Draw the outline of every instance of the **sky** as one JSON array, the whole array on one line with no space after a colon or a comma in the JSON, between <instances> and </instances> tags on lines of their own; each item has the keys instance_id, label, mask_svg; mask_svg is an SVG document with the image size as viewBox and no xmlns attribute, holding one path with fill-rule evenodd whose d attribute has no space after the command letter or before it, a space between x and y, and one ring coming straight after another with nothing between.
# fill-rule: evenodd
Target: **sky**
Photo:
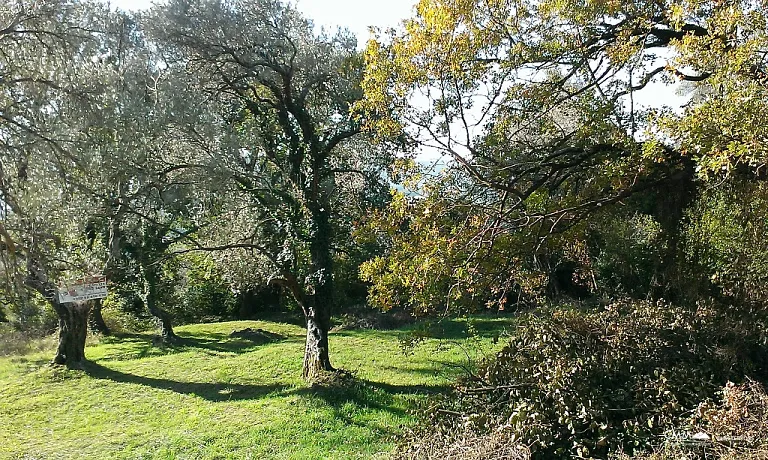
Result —
<instances>
[{"instance_id":1,"label":"sky","mask_svg":"<svg viewBox=\"0 0 768 460\"><path fill-rule=\"evenodd\" d=\"M381 1L361 0L287 0L312 21L318 29L323 28L334 30L338 27L344 27L355 33L358 39L358 46L361 50L370 36L369 27L372 26L384 29L398 26L403 20L414 16L416 0L385 0ZM654 108L670 106L679 112L686 99L676 93L676 86L669 86L659 83L653 83L635 95L635 107ZM128 10L147 9L154 3L163 0L108 0L112 6ZM431 162L434 156L429 149L423 149L420 157Z\"/></svg>"},{"instance_id":2,"label":"sky","mask_svg":"<svg viewBox=\"0 0 768 460\"><path fill-rule=\"evenodd\" d=\"M396 0L376 1L354 0L295 0L296 7L315 23L316 27L324 27L334 31L337 27L347 28L358 37L358 45L361 49L369 37L368 27L373 26L381 28L396 27L402 20L412 16L416 0ZM150 7L155 0L109 0L112 5L119 8L129 10L144 9Z\"/></svg>"},{"instance_id":3,"label":"sky","mask_svg":"<svg viewBox=\"0 0 768 460\"><path fill-rule=\"evenodd\" d=\"M333 30L339 27L347 28L358 37L358 47L362 49L370 36L369 27L372 26L384 29L398 26L403 20L414 16L416 0L386 0L382 1L350 0L289 0L310 19L312 19L318 29L322 27ZM635 95L635 104L646 107L658 107L664 105L671 105L679 109L682 100L676 93L676 87L652 83L649 87ZM156 0L108 0L113 6L128 10L132 10L149 8Z\"/></svg>"}]
</instances>

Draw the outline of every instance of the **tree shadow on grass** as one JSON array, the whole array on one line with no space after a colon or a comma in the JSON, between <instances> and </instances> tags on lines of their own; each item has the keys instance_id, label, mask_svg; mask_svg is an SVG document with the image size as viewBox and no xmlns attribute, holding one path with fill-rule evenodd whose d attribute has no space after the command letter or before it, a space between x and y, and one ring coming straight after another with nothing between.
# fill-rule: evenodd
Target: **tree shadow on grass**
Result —
<instances>
[{"instance_id":1,"label":"tree shadow on grass","mask_svg":"<svg viewBox=\"0 0 768 460\"><path fill-rule=\"evenodd\" d=\"M121 344L122 349L120 354L107 358L110 359L131 359L142 358L153 355L163 355L188 351L192 349L200 350L210 354L225 353L240 354L256 350L260 347L268 344L286 340L287 338L278 334L274 334L263 340L255 340L250 338L234 337L225 334L209 333L200 333L193 335L180 335L171 343L162 343L157 335L147 334L121 334L103 338L101 343L112 344Z\"/></svg>"},{"instance_id":2,"label":"tree shadow on grass","mask_svg":"<svg viewBox=\"0 0 768 460\"><path fill-rule=\"evenodd\" d=\"M515 316L490 316L472 317L468 320L462 319L444 319L436 321L427 321L411 329L426 333L428 337L445 340L462 340L472 336L487 338L498 337L506 330L513 327L517 320Z\"/></svg>"},{"instance_id":3,"label":"tree shadow on grass","mask_svg":"<svg viewBox=\"0 0 768 460\"><path fill-rule=\"evenodd\" d=\"M255 341L247 339L237 338L231 338L225 335L219 337L180 336L176 341L169 345L164 346L177 351L185 351L188 349L198 349L218 353L229 353L240 354L252 351L262 346L284 340L282 339L277 339L269 341Z\"/></svg>"},{"instance_id":4,"label":"tree shadow on grass","mask_svg":"<svg viewBox=\"0 0 768 460\"><path fill-rule=\"evenodd\" d=\"M167 379L134 375L109 368L95 362L88 362L83 371L92 378L139 385L186 395L194 395L211 402L218 402L259 399L269 396L279 398L298 396L308 405L327 409L331 418L344 424L357 426L370 430L378 436L397 436L402 431L400 427L391 425L389 416L377 417L375 413L387 413L398 418L405 418L412 402L402 399L406 396L426 397L449 391L450 387L446 385L401 385L357 379L353 379L342 385L297 387L281 384L234 384L210 382L186 382Z\"/></svg>"},{"instance_id":5,"label":"tree shadow on grass","mask_svg":"<svg viewBox=\"0 0 768 460\"><path fill-rule=\"evenodd\" d=\"M395 435L399 433L398 427L381 426L367 417L354 418L360 412L387 412L398 417L405 417L407 413L404 401L398 401L398 396L412 395L431 396L449 391L450 387L446 385L401 385L370 381L362 379L353 379L341 385L313 386L298 388L288 393L299 395L310 401L320 402L331 410L334 418L339 420L346 424L359 426L375 430L381 435Z\"/></svg>"},{"instance_id":6,"label":"tree shadow on grass","mask_svg":"<svg viewBox=\"0 0 768 460\"><path fill-rule=\"evenodd\" d=\"M163 390L168 390L181 394L195 395L212 402L254 399L258 399L267 395L280 396L297 395L307 399L321 402L333 409L335 416L346 421L353 422L345 413L345 408L387 411L400 416L405 415L405 410L396 406L396 395L418 395L427 396L447 392L450 387L446 385L400 385L356 379L342 385L295 387L282 384L269 384L265 385L204 382L188 382L129 374L118 370L106 367L96 362L87 362L84 370L91 378L109 380L114 382L135 384Z\"/></svg>"},{"instance_id":7,"label":"tree shadow on grass","mask_svg":"<svg viewBox=\"0 0 768 460\"><path fill-rule=\"evenodd\" d=\"M95 362L88 362L83 370L91 377L97 379L111 380L115 382L136 384L158 389L173 391L180 394L195 395L212 402L253 399L257 399L270 394L285 392L289 387L281 384L262 385L196 382L186 382L128 374L117 370L108 368Z\"/></svg>"}]
</instances>

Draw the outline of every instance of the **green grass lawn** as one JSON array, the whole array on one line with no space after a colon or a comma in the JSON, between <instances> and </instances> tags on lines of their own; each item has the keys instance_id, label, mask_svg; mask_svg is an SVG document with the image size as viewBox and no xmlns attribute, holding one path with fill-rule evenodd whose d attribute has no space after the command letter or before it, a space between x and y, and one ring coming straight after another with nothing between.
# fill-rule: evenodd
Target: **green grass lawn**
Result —
<instances>
[{"instance_id":1,"label":"green grass lawn","mask_svg":"<svg viewBox=\"0 0 768 460\"><path fill-rule=\"evenodd\" d=\"M472 319L468 328L477 332L468 340L466 320L443 322L437 327L440 339L430 338L405 354L398 339L406 330L382 331L360 330L332 333L330 340L332 363L354 373L357 383L343 387L311 388L300 379L305 330L289 324L253 321L191 325L177 328L183 342L172 348L152 347L150 334L91 340L85 351L90 363L85 371L68 371L46 365L54 351L0 359L0 458L23 459L151 459L378 458L391 452L404 428L416 422L408 411L433 392L444 391L468 360L493 351L492 336L511 324L511 319ZM248 327L259 328L284 336L283 340L258 345L248 340L229 338L230 332Z\"/></svg>"}]
</instances>

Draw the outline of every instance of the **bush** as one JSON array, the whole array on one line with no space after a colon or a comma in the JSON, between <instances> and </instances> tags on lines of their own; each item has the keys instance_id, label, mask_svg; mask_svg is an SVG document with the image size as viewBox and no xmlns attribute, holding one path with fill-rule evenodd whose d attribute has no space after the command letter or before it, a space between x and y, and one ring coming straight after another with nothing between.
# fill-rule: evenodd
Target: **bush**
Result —
<instances>
[{"instance_id":1,"label":"bush","mask_svg":"<svg viewBox=\"0 0 768 460\"><path fill-rule=\"evenodd\" d=\"M120 303L116 301L104 302L102 310L102 316L108 328L114 333L129 333L149 331L156 327L156 319L143 312L137 312L127 309Z\"/></svg>"},{"instance_id":2,"label":"bush","mask_svg":"<svg viewBox=\"0 0 768 460\"><path fill-rule=\"evenodd\" d=\"M609 295L619 294L641 298L654 291L654 286L658 281L658 271L666 249L664 237L660 224L649 215L637 213L618 213L618 215L609 215L597 221L590 230L590 242L593 268L601 289Z\"/></svg>"},{"instance_id":3,"label":"bush","mask_svg":"<svg viewBox=\"0 0 768 460\"><path fill-rule=\"evenodd\" d=\"M730 315L739 316L740 312L706 306L688 309L657 302L626 302L612 304L597 312L566 308L522 317L517 331L513 333L509 343L475 375L460 381L455 394L431 409L432 430L453 432L470 429L479 435L499 432L507 433L511 441L529 446L536 458L570 458L575 455L605 457L612 452L635 452L646 448L665 431L680 424L704 400L713 396L729 380L765 369L765 350L759 318L754 318L749 329L744 321L736 322Z\"/></svg>"},{"instance_id":4,"label":"bush","mask_svg":"<svg viewBox=\"0 0 768 460\"><path fill-rule=\"evenodd\" d=\"M56 314L47 302L41 297L37 295L31 295L32 296L6 298L4 299L7 303L3 315L8 323L16 330L32 337L41 337L49 334L56 330L58 326L58 318Z\"/></svg>"},{"instance_id":5,"label":"bush","mask_svg":"<svg viewBox=\"0 0 768 460\"><path fill-rule=\"evenodd\" d=\"M721 397L719 403L709 402L700 405L693 422L695 431L705 433L712 439L712 445L710 449L723 458L758 458L768 458L768 397L763 386L757 382L750 379L741 384L727 383L721 392Z\"/></svg>"},{"instance_id":6,"label":"bush","mask_svg":"<svg viewBox=\"0 0 768 460\"><path fill-rule=\"evenodd\" d=\"M765 281L768 276L768 221L765 217L768 213L768 183L736 182L703 191L701 197L689 212L689 223L685 228L686 256L691 277L703 278L701 283L709 286L711 292L703 293L717 295L731 303L749 305L762 310L768 303L768 294L764 287Z\"/></svg>"},{"instance_id":7,"label":"bush","mask_svg":"<svg viewBox=\"0 0 768 460\"><path fill-rule=\"evenodd\" d=\"M668 433L664 442L651 453L634 457L637 460L719 459L724 460L765 460L768 456L768 397L761 383L748 379L743 384L728 382L719 393L717 401L706 401L700 405L693 417L682 425ZM628 455L618 455L615 460L630 460Z\"/></svg>"},{"instance_id":8,"label":"bush","mask_svg":"<svg viewBox=\"0 0 768 460\"><path fill-rule=\"evenodd\" d=\"M170 261L165 264L165 268L162 289L158 299L160 307L170 313L176 324L220 321L235 318L237 313L237 303L235 295L211 259L199 254L187 254L177 260Z\"/></svg>"}]
</instances>

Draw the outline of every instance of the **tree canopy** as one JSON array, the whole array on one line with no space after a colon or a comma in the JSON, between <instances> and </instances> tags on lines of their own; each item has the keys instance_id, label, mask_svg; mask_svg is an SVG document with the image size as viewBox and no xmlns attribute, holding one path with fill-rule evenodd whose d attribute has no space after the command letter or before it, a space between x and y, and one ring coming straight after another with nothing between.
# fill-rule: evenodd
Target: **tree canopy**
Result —
<instances>
[{"instance_id":1,"label":"tree canopy","mask_svg":"<svg viewBox=\"0 0 768 460\"><path fill-rule=\"evenodd\" d=\"M436 180L415 179L425 199L413 200L404 195L388 219L406 214L410 232L395 232L390 257L375 260L364 269L378 294L407 287L409 278L396 273L409 272L422 284L435 285L417 274L431 273L456 289L455 298L472 296L477 287L503 301L522 285L551 285L564 260L575 262L585 271L566 275L572 278L590 277L597 236L604 239L606 214L647 215L659 226L659 243L664 249L655 264L656 282L668 286L681 274L672 268L679 259L682 224L698 189L718 180L759 180L765 172L764 127L759 121L766 112L766 15L762 2L591 2L441 1L419 1L415 18L369 42L366 53L365 100L358 105L359 111L381 115L366 125L383 137L404 133L449 161ZM649 99L664 85L676 85L681 93L676 102ZM418 285L410 287L412 301L425 292ZM420 257L409 256L414 247Z\"/></svg>"}]
</instances>

